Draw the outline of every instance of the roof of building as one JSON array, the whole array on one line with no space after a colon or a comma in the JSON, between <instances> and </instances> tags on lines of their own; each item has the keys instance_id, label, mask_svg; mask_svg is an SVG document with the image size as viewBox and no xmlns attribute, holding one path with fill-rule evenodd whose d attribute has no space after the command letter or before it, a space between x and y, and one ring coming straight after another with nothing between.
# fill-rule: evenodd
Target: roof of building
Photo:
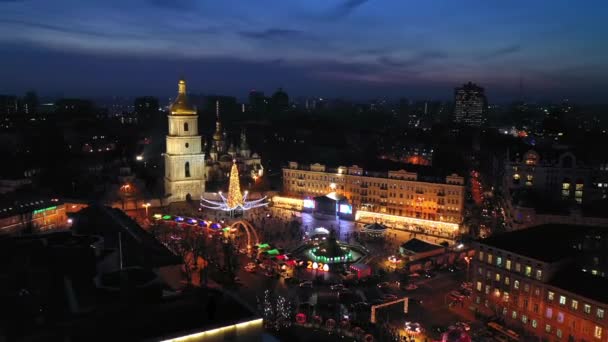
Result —
<instances>
[{"instance_id":1,"label":"roof of building","mask_svg":"<svg viewBox=\"0 0 608 342\"><path fill-rule=\"evenodd\" d=\"M0 218L10 217L16 215L21 215L30 214L35 211L55 207L64 203L56 199L52 199L41 197L24 197L8 196L0 201Z\"/></svg>"},{"instance_id":2,"label":"roof of building","mask_svg":"<svg viewBox=\"0 0 608 342\"><path fill-rule=\"evenodd\" d=\"M439 245L432 244L416 238L412 238L401 245L401 248L406 251L409 251L415 253L422 253L436 250L440 249L444 249L444 247Z\"/></svg>"},{"instance_id":3,"label":"roof of building","mask_svg":"<svg viewBox=\"0 0 608 342\"><path fill-rule=\"evenodd\" d=\"M596 227L558 224L546 224L512 232L494 235L486 239L481 240L479 243L490 247L493 247L534 259L545 262L554 262L568 258L577 255L580 251L574 248L575 241L583 238L586 233L592 230L603 229Z\"/></svg>"},{"instance_id":4,"label":"roof of building","mask_svg":"<svg viewBox=\"0 0 608 342\"><path fill-rule=\"evenodd\" d=\"M174 102L171 104L170 109L173 114L196 114L196 108L190 102L186 93L186 83L184 80L180 80L178 84L178 94Z\"/></svg>"},{"instance_id":5,"label":"roof of building","mask_svg":"<svg viewBox=\"0 0 608 342\"><path fill-rule=\"evenodd\" d=\"M124 251L124 264L128 266L140 266L154 268L182 263L181 258L175 255L122 211L118 209L101 206L91 206L83 209L78 212L72 229L78 234L97 235L103 236L105 243L109 248L114 247L118 247L120 235Z\"/></svg>"},{"instance_id":6,"label":"roof of building","mask_svg":"<svg viewBox=\"0 0 608 342\"><path fill-rule=\"evenodd\" d=\"M588 272L583 272L580 266L572 266L559 271L554 276L548 284L567 291L599 302L608 304L608 292L604 289L608 288L608 279L603 277L593 275Z\"/></svg>"}]
</instances>

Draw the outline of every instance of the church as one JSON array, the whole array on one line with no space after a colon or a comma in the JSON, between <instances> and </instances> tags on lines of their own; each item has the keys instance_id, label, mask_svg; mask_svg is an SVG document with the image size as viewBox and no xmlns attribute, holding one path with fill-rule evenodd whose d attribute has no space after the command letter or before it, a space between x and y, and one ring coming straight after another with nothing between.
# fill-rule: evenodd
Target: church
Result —
<instances>
[{"instance_id":1,"label":"church","mask_svg":"<svg viewBox=\"0 0 608 342\"><path fill-rule=\"evenodd\" d=\"M237 166L241 175L246 175L254 180L262 176L264 171L260 156L250 150L244 130L241 132L238 147L233 144L227 145L228 137L221 124L219 103L216 103L216 125L210 144L204 143L198 129L198 115L195 106L189 101L186 91L186 83L183 79L178 82L178 94L175 100L169 107L168 122L168 134L166 138L166 151L164 155L165 167L164 187L165 191L165 203L169 203L192 200L198 201L205 191L205 181L217 182L227 180L234 161ZM209 152L206 159L205 152L208 148Z\"/></svg>"},{"instance_id":2,"label":"church","mask_svg":"<svg viewBox=\"0 0 608 342\"><path fill-rule=\"evenodd\" d=\"M241 175L246 175L255 180L263 175L264 169L261 163L261 158L257 153L253 153L248 145L245 131L241 131L240 140L236 146L232 143L228 146L227 142L228 138L226 131L222 130L222 125L220 119L220 110L219 103L216 101L216 120L215 131L212 138L208 155L206 162L206 180L212 182L222 181L228 179L233 162L235 162Z\"/></svg>"},{"instance_id":3,"label":"church","mask_svg":"<svg viewBox=\"0 0 608 342\"><path fill-rule=\"evenodd\" d=\"M169 108L168 121L168 134L166 138L166 151L164 155L165 165L165 199L167 203L177 202L189 200L199 200L204 191L205 185L205 157L202 147L202 138L198 131L198 115L195 107L189 102L186 91L186 83L183 79L178 82L178 95Z\"/></svg>"}]
</instances>

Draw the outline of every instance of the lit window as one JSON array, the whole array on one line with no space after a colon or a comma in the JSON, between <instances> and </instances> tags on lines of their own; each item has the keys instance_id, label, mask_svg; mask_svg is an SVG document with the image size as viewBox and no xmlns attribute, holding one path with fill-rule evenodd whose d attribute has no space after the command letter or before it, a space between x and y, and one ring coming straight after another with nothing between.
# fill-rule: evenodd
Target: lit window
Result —
<instances>
[{"instance_id":1,"label":"lit window","mask_svg":"<svg viewBox=\"0 0 608 342\"><path fill-rule=\"evenodd\" d=\"M566 298L565 296L561 296L560 294L559 300L559 304L562 305L566 305Z\"/></svg>"},{"instance_id":2,"label":"lit window","mask_svg":"<svg viewBox=\"0 0 608 342\"><path fill-rule=\"evenodd\" d=\"M546 317L549 319L553 318L552 317L552 308L547 308L546 311Z\"/></svg>"},{"instance_id":3,"label":"lit window","mask_svg":"<svg viewBox=\"0 0 608 342\"><path fill-rule=\"evenodd\" d=\"M500 281L500 277L501 277L499 273L496 273L495 277L495 281L499 282Z\"/></svg>"},{"instance_id":4,"label":"lit window","mask_svg":"<svg viewBox=\"0 0 608 342\"><path fill-rule=\"evenodd\" d=\"M548 334L549 333L551 332L551 325L547 324L546 323L545 330Z\"/></svg>"},{"instance_id":5,"label":"lit window","mask_svg":"<svg viewBox=\"0 0 608 342\"><path fill-rule=\"evenodd\" d=\"M557 337L561 339L563 336L563 334L561 330L559 329L557 329L556 332Z\"/></svg>"},{"instance_id":6,"label":"lit window","mask_svg":"<svg viewBox=\"0 0 608 342\"><path fill-rule=\"evenodd\" d=\"M578 308L578 301L576 300L572 300L571 307L573 310L577 310Z\"/></svg>"},{"instance_id":7,"label":"lit window","mask_svg":"<svg viewBox=\"0 0 608 342\"><path fill-rule=\"evenodd\" d=\"M517 272L521 272L521 267L520 263L516 263L515 267L515 271Z\"/></svg>"},{"instance_id":8,"label":"lit window","mask_svg":"<svg viewBox=\"0 0 608 342\"><path fill-rule=\"evenodd\" d=\"M515 280L514 283L514 287L515 289L519 289L519 284L520 284L518 280Z\"/></svg>"},{"instance_id":9,"label":"lit window","mask_svg":"<svg viewBox=\"0 0 608 342\"><path fill-rule=\"evenodd\" d=\"M547 297L549 301L553 301L554 299L555 293L551 291L548 292L548 297Z\"/></svg>"},{"instance_id":10,"label":"lit window","mask_svg":"<svg viewBox=\"0 0 608 342\"><path fill-rule=\"evenodd\" d=\"M512 319L516 319L517 317L517 313L518 312L514 311L512 313Z\"/></svg>"},{"instance_id":11,"label":"lit window","mask_svg":"<svg viewBox=\"0 0 608 342\"><path fill-rule=\"evenodd\" d=\"M591 310L591 306L588 304L584 304L584 311L586 314L590 314Z\"/></svg>"},{"instance_id":12,"label":"lit window","mask_svg":"<svg viewBox=\"0 0 608 342\"><path fill-rule=\"evenodd\" d=\"M502 265L502 257L499 257L499 255L496 259L496 266L501 267Z\"/></svg>"},{"instance_id":13,"label":"lit window","mask_svg":"<svg viewBox=\"0 0 608 342\"><path fill-rule=\"evenodd\" d=\"M599 309L598 307L597 311L596 316L597 314L597 317L601 319L604 318L604 311L603 309Z\"/></svg>"},{"instance_id":14,"label":"lit window","mask_svg":"<svg viewBox=\"0 0 608 342\"><path fill-rule=\"evenodd\" d=\"M490 285L486 285L485 288L485 294L489 294L490 292Z\"/></svg>"},{"instance_id":15,"label":"lit window","mask_svg":"<svg viewBox=\"0 0 608 342\"><path fill-rule=\"evenodd\" d=\"M564 313L560 312L558 312L557 317L558 324L559 323L563 323L564 321Z\"/></svg>"},{"instance_id":16,"label":"lit window","mask_svg":"<svg viewBox=\"0 0 608 342\"><path fill-rule=\"evenodd\" d=\"M537 321L538 320L533 319L531 322L532 327L535 328L536 328L538 324Z\"/></svg>"},{"instance_id":17,"label":"lit window","mask_svg":"<svg viewBox=\"0 0 608 342\"><path fill-rule=\"evenodd\" d=\"M476 284L476 287L477 291L481 292L482 288L482 284L479 280Z\"/></svg>"},{"instance_id":18,"label":"lit window","mask_svg":"<svg viewBox=\"0 0 608 342\"><path fill-rule=\"evenodd\" d=\"M598 326L595 326L594 335L595 338L600 339L602 338L602 327Z\"/></svg>"},{"instance_id":19,"label":"lit window","mask_svg":"<svg viewBox=\"0 0 608 342\"><path fill-rule=\"evenodd\" d=\"M478 255L478 257L479 261L483 261L483 258L484 254L481 250Z\"/></svg>"},{"instance_id":20,"label":"lit window","mask_svg":"<svg viewBox=\"0 0 608 342\"><path fill-rule=\"evenodd\" d=\"M532 269L531 266L526 266L525 269L525 275L528 277L530 277L532 273Z\"/></svg>"},{"instance_id":21,"label":"lit window","mask_svg":"<svg viewBox=\"0 0 608 342\"><path fill-rule=\"evenodd\" d=\"M542 270L536 270L536 278L537 280L541 280L542 278Z\"/></svg>"},{"instance_id":22,"label":"lit window","mask_svg":"<svg viewBox=\"0 0 608 342\"><path fill-rule=\"evenodd\" d=\"M534 290L534 295L538 297L539 295L540 297L540 288L536 287Z\"/></svg>"},{"instance_id":23,"label":"lit window","mask_svg":"<svg viewBox=\"0 0 608 342\"><path fill-rule=\"evenodd\" d=\"M527 323L528 319L526 315L522 315L522 323L525 324Z\"/></svg>"},{"instance_id":24,"label":"lit window","mask_svg":"<svg viewBox=\"0 0 608 342\"><path fill-rule=\"evenodd\" d=\"M492 254L488 254L487 262L490 264L492 264L493 257Z\"/></svg>"},{"instance_id":25,"label":"lit window","mask_svg":"<svg viewBox=\"0 0 608 342\"><path fill-rule=\"evenodd\" d=\"M505 283L506 285L510 285L510 279L507 275L505 278Z\"/></svg>"},{"instance_id":26,"label":"lit window","mask_svg":"<svg viewBox=\"0 0 608 342\"><path fill-rule=\"evenodd\" d=\"M506 261L505 268L508 270L512 269L511 268L511 260L507 259Z\"/></svg>"}]
</instances>

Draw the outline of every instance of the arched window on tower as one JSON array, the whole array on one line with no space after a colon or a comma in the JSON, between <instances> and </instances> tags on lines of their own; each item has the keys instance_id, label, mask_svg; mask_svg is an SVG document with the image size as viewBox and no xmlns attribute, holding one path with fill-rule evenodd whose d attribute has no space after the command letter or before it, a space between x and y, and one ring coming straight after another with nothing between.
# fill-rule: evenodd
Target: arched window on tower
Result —
<instances>
[{"instance_id":1,"label":"arched window on tower","mask_svg":"<svg viewBox=\"0 0 608 342\"><path fill-rule=\"evenodd\" d=\"M190 177L190 166L189 162L186 162L185 165L185 177Z\"/></svg>"},{"instance_id":2,"label":"arched window on tower","mask_svg":"<svg viewBox=\"0 0 608 342\"><path fill-rule=\"evenodd\" d=\"M189 130L189 126L187 122L185 122L184 125L184 131L188 131Z\"/></svg>"}]
</instances>

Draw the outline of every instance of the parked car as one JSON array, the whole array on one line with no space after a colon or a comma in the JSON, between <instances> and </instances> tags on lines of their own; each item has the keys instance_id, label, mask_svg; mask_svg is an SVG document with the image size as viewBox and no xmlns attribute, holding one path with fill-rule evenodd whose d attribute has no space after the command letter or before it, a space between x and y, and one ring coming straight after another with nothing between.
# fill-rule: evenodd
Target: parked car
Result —
<instances>
[{"instance_id":1,"label":"parked car","mask_svg":"<svg viewBox=\"0 0 608 342\"><path fill-rule=\"evenodd\" d=\"M383 300L388 301L396 300L399 298L395 295L391 294L384 294L382 297Z\"/></svg>"},{"instance_id":2,"label":"parked car","mask_svg":"<svg viewBox=\"0 0 608 342\"><path fill-rule=\"evenodd\" d=\"M341 291L345 289L344 285L342 284L335 284L330 286L330 289L334 291Z\"/></svg>"},{"instance_id":3,"label":"parked car","mask_svg":"<svg viewBox=\"0 0 608 342\"><path fill-rule=\"evenodd\" d=\"M301 282L299 285L300 288L312 288L313 286L313 285L312 281L308 280L307 281Z\"/></svg>"},{"instance_id":4,"label":"parked car","mask_svg":"<svg viewBox=\"0 0 608 342\"><path fill-rule=\"evenodd\" d=\"M471 329L470 325L468 323L464 322L458 322L454 325L459 328L460 328L465 331L470 331Z\"/></svg>"},{"instance_id":5,"label":"parked car","mask_svg":"<svg viewBox=\"0 0 608 342\"><path fill-rule=\"evenodd\" d=\"M418 286L415 284L408 284L404 289L408 291L412 291L418 289Z\"/></svg>"},{"instance_id":6,"label":"parked car","mask_svg":"<svg viewBox=\"0 0 608 342\"><path fill-rule=\"evenodd\" d=\"M454 291L449 292L450 296L460 299L458 300L462 300L466 297L464 295L459 292L454 290Z\"/></svg>"}]
</instances>

